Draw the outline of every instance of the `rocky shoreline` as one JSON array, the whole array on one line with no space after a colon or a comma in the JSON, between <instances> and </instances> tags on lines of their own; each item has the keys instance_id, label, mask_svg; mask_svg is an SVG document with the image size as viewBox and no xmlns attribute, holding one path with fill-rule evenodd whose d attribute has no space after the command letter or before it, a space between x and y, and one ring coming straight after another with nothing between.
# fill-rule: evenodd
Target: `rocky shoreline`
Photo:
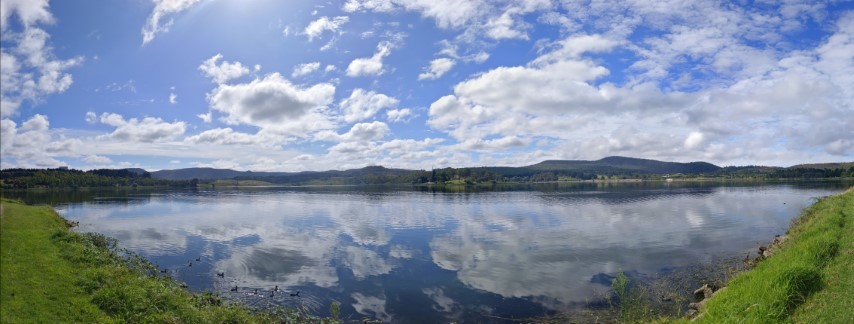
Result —
<instances>
[{"instance_id":1,"label":"rocky shoreline","mask_svg":"<svg viewBox=\"0 0 854 324\"><path fill-rule=\"evenodd\" d=\"M717 285L714 283L704 283L702 286L693 291L694 302L688 304L688 310L685 316L692 321L699 319L703 316L702 311L713 296L726 290L726 285ZM756 257L751 257L751 253L748 253L742 261L746 268L741 271L748 271L755 267L761 262L770 257L778 251L784 242L788 239L788 235L776 235L769 245L759 245Z\"/></svg>"}]
</instances>

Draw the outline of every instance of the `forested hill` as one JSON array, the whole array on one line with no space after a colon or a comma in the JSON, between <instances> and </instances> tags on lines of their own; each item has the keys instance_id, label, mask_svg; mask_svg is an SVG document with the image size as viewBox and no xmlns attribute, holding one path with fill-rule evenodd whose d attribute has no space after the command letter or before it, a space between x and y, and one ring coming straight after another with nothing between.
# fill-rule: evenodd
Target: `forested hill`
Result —
<instances>
[{"instance_id":1,"label":"forested hill","mask_svg":"<svg viewBox=\"0 0 854 324\"><path fill-rule=\"evenodd\" d=\"M140 169L94 170L86 171L63 169L2 169L2 188L64 187L129 186L135 185L152 186L194 186L199 182L212 183L216 180L252 180L281 185L339 185L374 184L465 183L575 180L610 179L661 179L665 177L686 178L706 177L723 178L780 179L804 179L854 177L854 162L814 164L802 164L786 168L761 166L735 166L721 167L705 162L682 163L613 156L594 161L576 160L551 160L524 167L492 167L446 168L431 170L416 170L394 169L376 166L341 171L273 172L238 171L229 169L193 168L150 172Z\"/></svg>"},{"instance_id":2,"label":"forested hill","mask_svg":"<svg viewBox=\"0 0 854 324\"><path fill-rule=\"evenodd\" d=\"M228 179L232 179L236 177L251 176L267 177L272 176L281 176L290 174L291 173L279 172L263 172L237 171L229 169L199 168L184 168L186 169L167 170L163 170L151 172L151 177L156 178L178 180L188 180L192 179L207 180Z\"/></svg>"},{"instance_id":3,"label":"forested hill","mask_svg":"<svg viewBox=\"0 0 854 324\"><path fill-rule=\"evenodd\" d=\"M692 162L688 163L666 162L654 160L613 156L594 161L574 160L550 160L529 166L524 168L531 169L549 171L567 171L601 173L634 174L693 174L714 173L722 168L706 162Z\"/></svg>"},{"instance_id":4,"label":"forested hill","mask_svg":"<svg viewBox=\"0 0 854 324\"><path fill-rule=\"evenodd\" d=\"M490 179L510 177L530 178L542 173L550 173L553 177L562 176L583 179L592 179L598 176L618 176L684 174L694 175L699 174L711 174L722 169L717 166L704 162L679 163L614 156L594 161L574 160L551 160L525 167L496 167L450 168L438 169L440 175L449 173L453 176L465 178L475 176L482 178L486 177ZM180 180L198 179L203 180L227 179L260 180L275 183L303 183L320 180L325 181L346 178L368 178L372 184L380 180L397 181L407 177L406 182L417 181L426 171L390 169L379 166L373 166L365 168L340 171L301 172L297 173L237 171L228 169L192 168L151 172L152 177L157 178ZM434 176L432 170L429 174L429 182Z\"/></svg>"}]
</instances>

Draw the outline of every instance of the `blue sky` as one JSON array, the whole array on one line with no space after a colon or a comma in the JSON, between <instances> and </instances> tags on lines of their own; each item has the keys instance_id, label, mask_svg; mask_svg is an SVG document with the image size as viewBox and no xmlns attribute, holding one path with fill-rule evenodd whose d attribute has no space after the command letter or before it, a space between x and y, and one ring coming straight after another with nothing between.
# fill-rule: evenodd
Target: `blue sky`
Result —
<instances>
[{"instance_id":1,"label":"blue sky","mask_svg":"<svg viewBox=\"0 0 854 324\"><path fill-rule=\"evenodd\" d=\"M38 0L5 0L0 3L2 23L2 138L2 167L141 167L151 170L203 166L260 171L296 171L358 168L369 165L421 169L450 166L525 165L548 159L595 159L616 155L685 162L702 160L722 165L781 165L854 160L854 1L711 1L707 0L629 1L499 1L355 0L322 2L257 0L54 1Z\"/></svg>"}]
</instances>

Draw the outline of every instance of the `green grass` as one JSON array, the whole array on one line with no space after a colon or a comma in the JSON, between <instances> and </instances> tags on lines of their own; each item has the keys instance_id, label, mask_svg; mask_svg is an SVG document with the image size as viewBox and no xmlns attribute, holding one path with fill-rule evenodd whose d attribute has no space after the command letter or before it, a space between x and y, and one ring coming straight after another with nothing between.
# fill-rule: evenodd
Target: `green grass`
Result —
<instances>
[{"instance_id":1,"label":"green grass","mask_svg":"<svg viewBox=\"0 0 854 324\"><path fill-rule=\"evenodd\" d=\"M252 312L242 304L231 304L210 293L199 295L184 290L171 278L159 276L156 267L143 258L116 250L116 240L97 234L78 234L68 230L63 219L50 208L30 206L4 199L1 204L0 233L2 252L0 256L0 323L110 322L203 323L259 323L282 322L294 323L309 322L316 323L337 322L337 319L324 319L288 309L273 309L260 312Z\"/></svg>"},{"instance_id":2,"label":"green grass","mask_svg":"<svg viewBox=\"0 0 854 324\"><path fill-rule=\"evenodd\" d=\"M754 269L738 275L727 285L728 289L711 299L698 322L713 323L772 323L785 322L854 323L854 271L854 191L849 189L846 193L822 199L806 210L789 231L790 238L776 254L761 263Z\"/></svg>"},{"instance_id":3,"label":"green grass","mask_svg":"<svg viewBox=\"0 0 854 324\"><path fill-rule=\"evenodd\" d=\"M66 231L64 221L57 217L49 207L30 207L4 200L0 206L0 282L0 322L7 323L34 322L46 323L53 322L110 322L110 317L91 302L82 287L75 284L81 271L75 268L72 263L61 257L60 246L53 244L51 237L55 232Z\"/></svg>"}]
</instances>

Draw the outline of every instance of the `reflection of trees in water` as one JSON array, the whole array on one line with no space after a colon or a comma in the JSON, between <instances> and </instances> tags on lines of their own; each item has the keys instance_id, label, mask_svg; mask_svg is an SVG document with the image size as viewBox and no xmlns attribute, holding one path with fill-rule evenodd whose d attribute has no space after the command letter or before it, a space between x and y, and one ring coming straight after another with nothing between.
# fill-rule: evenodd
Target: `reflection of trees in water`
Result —
<instances>
[{"instance_id":1,"label":"reflection of trees in water","mask_svg":"<svg viewBox=\"0 0 854 324\"><path fill-rule=\"evenodd\" d=\"M67 189L53 189L7 190L3 190L3 196L12 199L18 199L27 204L39 205L40 204L55 205L79 203L104 203L127 204L139 204L149 202L153 194L159 194L165 192L161 190L155 190L149 189L139 190L120 188L114 189L81 189L77 190Z\"/></svg>"}]
</instances>

